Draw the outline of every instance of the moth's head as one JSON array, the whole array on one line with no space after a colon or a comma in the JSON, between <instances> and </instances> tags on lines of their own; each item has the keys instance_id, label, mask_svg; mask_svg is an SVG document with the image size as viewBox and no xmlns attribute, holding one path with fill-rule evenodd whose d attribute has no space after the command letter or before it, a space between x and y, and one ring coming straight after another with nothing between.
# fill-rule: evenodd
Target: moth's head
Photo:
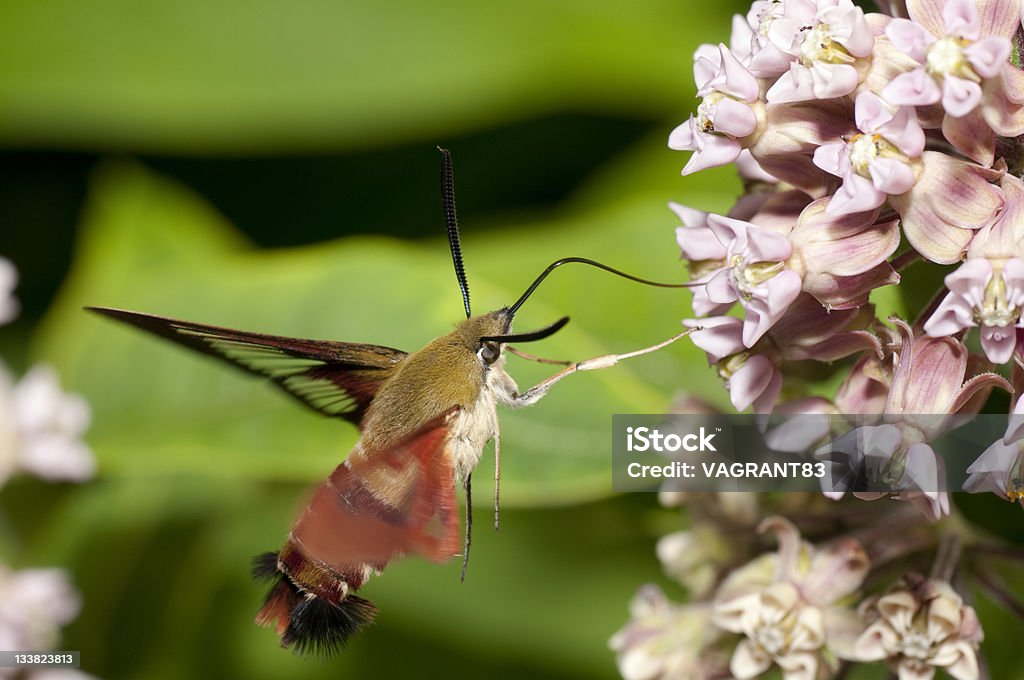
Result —
<instances>
[{"instance_id":1,"label":"moth's head","mask_svg":"<svg viewBox=\"0 0 1024 680\"><path fill-rule=\"evenodd\" d=\"M528 342L548 337L562 328L569 321L568 317L564 317L553 324L535 331L524 333L510 333L514 313L508 308L502 308L489 313L468 318L460 323L455 332L461 344L478 355L485 365L493 364L501 356L502 346L507 343L516 342Z\"/></svg>"}]
</instances>

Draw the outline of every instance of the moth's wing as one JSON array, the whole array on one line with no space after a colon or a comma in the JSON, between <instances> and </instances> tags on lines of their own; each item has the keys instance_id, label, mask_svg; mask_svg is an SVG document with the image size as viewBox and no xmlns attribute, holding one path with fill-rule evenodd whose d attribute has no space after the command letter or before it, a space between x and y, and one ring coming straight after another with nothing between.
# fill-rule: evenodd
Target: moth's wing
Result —
<instances>
[{"instance_id":1,"label":"moth's wing","mask_svg":"<svg viewBox=\"0 0 1024 680\"><path fill-rule=\"evenodd\" d=\"M296 399L313 409L328 416L342 418L358 424L381 384L391 376L407 355L402 351L377 345L301 339L240 331L117 309L88 307L92 311L125 323L199 352L222 360L235 367L270 380Z\"/></svg>"},{"instance_id":2,"label":"moth's wing","mask_svg":"<svg viewBox=\"0 0 1024 680\"><path fill-rule=\"evenodd\" d=\"M401 442L384 451L356 451L318 488L306 509L294 526L290 538L311 558L327 564L345 576L349 584L362 584L367 570L381 570L391 560L406 554L418 554L436 562L445 562L459 552L459 517L455 494L454 469L449 449L449 431L451 419L459 409L455 407L425 425Z\"/></svg>"}]
</instances>

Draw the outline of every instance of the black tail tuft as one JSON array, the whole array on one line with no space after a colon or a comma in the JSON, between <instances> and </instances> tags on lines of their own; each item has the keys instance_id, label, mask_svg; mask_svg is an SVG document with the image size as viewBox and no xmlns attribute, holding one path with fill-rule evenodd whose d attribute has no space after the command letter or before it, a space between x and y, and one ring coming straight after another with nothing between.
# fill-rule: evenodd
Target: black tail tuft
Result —
<instances>
[{"instance_id":1,"label":"black tail tuft","mask_svg":"<svg viewBox=\"0 0 1024 680\"><path fill-rule=\"evenodd\" d=\"M277 567L278 561L278 554L273 552L267 552L256 556L252 559L251 570L252 579L259 581L267 581L279 574Z\"/></svg>"},{"instance_id":2,"label":"black tail tuft","mask_svg":"<svg viewBox=\"0 0 1024 680\"><path fill-rule=\"evenodd\" d=\"M282 646L293 648L297 653L304 654L310 653L332 656L341 650L351 638L363 628L373 622L377 609L373 603L363 598L350 594L338 605L317 597L306 597L291 611L289 624L281 638Z\"/></svg>"},{"instance_id":3,"label":"black tail tuft","mask_svg":"<svg viewBox=\"0 0 1024 680\"><path fill-rule=\"evenodd\" d=\"M274 628L280 637L281 645L300 654L315 654L331 656L339 652L353 636L366 626L373 622L377 609L373 602L349 593L338 605L301 589L277 568L278 555L274 553L264 553L253 559L252 576L258 580L276 579L263 605L256 617L256 624Z\"/></svg>"}]
</instances>

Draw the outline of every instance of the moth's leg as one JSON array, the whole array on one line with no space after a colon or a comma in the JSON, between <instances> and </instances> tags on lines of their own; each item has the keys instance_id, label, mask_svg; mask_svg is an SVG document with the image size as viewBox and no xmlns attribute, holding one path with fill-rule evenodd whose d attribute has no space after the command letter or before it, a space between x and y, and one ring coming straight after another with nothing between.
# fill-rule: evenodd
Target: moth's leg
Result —
<instances>
[{"instance_id":1,"label":"moth's leg","mask_svg":"<svg viewBox=\"0 0 1024 680\"><path fill-rule=\"evenodd\" d=\"M500 500L500 431L497 417L495 417L494 436L495 468L494 491L494 528L497 533L499 526Z\"/></svg>"},{"instance_id":2,"label":"moth's leg","mask_svg":"<svg viewBox=\"0 0 1024 680\"><path fill-rule=\"evenodd\" d=\"M460 582L464 582L467 571L471 544L472 524L472 508L471 485L471 473L467 475L464 486L466 495L466 531L462 567L461 571Z\"/></svg>"},{"instance_id":3,"label":"moth's leg","mask_svg":"<svg viewBox=\"0 0 1024 680\"><path fill-rule=\"evenodd\" d=\"M559 365L568 366L573 362L561 360L554 360L536 356L522 351L514 347L507 345L504 349L515 355L528 360L540 363Z\"/></svg>"},{"instance_id":4,"label":"moth's leg","mask_svg":"<svg viewBox=\"0 0 1024 680\"><path fill-rule=\"evenodd\" d=\"M514 395L512 406L519 407L531 405L543 397L552 386L566 377L577 372L606 368L614 365L622 360L654 352L667 346L698 329L690 327L667 340L645 348L628 353L607 355L597 357L572 364L521 394Z\"/></svg>"}]
</instances>

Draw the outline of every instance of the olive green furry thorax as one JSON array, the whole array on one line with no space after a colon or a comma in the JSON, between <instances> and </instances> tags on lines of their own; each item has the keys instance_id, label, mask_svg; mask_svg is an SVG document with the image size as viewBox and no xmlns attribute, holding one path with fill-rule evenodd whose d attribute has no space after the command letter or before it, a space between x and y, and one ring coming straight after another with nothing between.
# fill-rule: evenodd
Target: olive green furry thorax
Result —
<instances>
[{"instance_id":1,"label":"olive green furry thorax","mask_svg":"<svg viewBox=\"0 0 1024 680\"><path fill-rule=\"evenodd\" d=\"M507 333L511 324L508 312L502 309L490 313L472 317L460 322L451 333L437 338L404 359L380 388L365 415L362 426L363 446L364 450L380 450L402 439L455 406L468 407L476 401L484 384L486 369L477 355L482 338Z\"/></svg>"}]
</instances>

